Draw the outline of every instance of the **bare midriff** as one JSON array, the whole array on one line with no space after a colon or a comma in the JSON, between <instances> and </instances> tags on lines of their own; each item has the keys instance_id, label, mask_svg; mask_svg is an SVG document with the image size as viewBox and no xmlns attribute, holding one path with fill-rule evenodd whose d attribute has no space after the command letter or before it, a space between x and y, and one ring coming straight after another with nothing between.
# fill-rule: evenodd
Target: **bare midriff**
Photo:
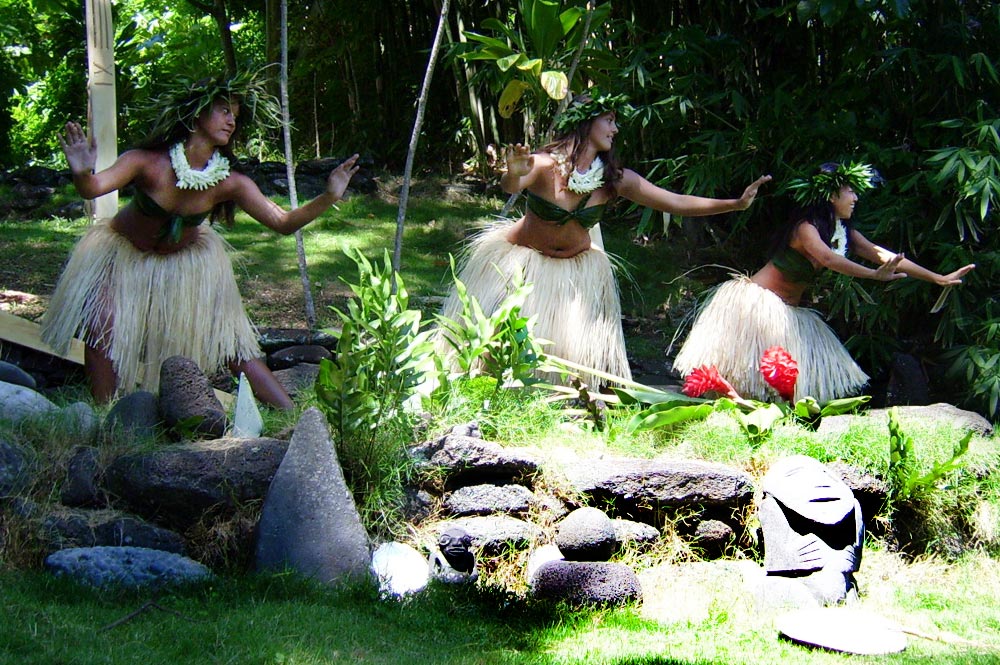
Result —
<instances>
[{"instance_id":1,"label":"bare midriff","mask_svg":"<svg viewBox=\"0 0 1000 665\"><path fill-rule=\"evenodd\" d=\"M113 230L126 238L140 251L162 254L169 254L179 251L192 243L199 237L201 226L189 226L183 227L179 241L174 243L163 237L163 230L166 223L163 219L144 215L131 203L119 211L111 221L110 226Z\"/></svg>"},{"instance_id":2,"label":"bare midriff","mask_svg":"<svg viewBox=\"0 0 1000 665\"><path fill-rule=\"evenodd\" d=\"M571 258L591 248L591 239L588 230L575 221L559 224L541 219L529 211L521 219L512 226L506 239L513 244L529 247L553 258Z\"/></svg>"},{"instance_id":3,"label":"bare midriff","mask_svg":"<svg viewBox=\"0 0 1000 665\"><path fill-rule=\"evenodd\" d=\"M775 293L786 303L794 306L798 305L808 285L801 283L789 281L774 264L769 261L765 266L751 277L752 282Z\"/></svg>"}]
</instances>

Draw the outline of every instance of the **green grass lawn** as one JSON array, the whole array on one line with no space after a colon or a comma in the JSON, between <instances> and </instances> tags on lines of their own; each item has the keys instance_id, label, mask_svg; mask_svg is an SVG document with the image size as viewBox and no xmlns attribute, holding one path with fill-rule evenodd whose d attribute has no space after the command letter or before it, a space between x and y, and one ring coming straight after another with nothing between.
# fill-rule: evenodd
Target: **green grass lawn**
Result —
<instances>
[{"instance_id":1,"label":"green grass lawn","mask_svg":"<svg viewBox=\"0 0 1000 665\"><path fill-rule=\"evenodd\" d=\"M995 663L1000 661L1000 602L1000 572L995 561L972 557L951 566L928 561L905 567L894 556L870 552L877 560L859 583L879 591L877 614L894 620L924 637L910 636L908 649L897 655L861 657L808 648L780 638L769 617L750 613L745 598L732 594L705 592L712 600L695 611L681 605L663 610L650 599L642 606L625 610L584 612L527 606L460 587L437 587L408 601L380 600L368 589L333 591L284 576L253 576L229 579L159 596L129 593L95 592L37 572L0 572L3 621L0 625L0 664L50 664L213 663L323 665L336 663L517 664L662 664L747 663L771 664L890 663L901 665L935 663ZM123 622L150 600L157 603Z\"/></svg>"}]
</instances>

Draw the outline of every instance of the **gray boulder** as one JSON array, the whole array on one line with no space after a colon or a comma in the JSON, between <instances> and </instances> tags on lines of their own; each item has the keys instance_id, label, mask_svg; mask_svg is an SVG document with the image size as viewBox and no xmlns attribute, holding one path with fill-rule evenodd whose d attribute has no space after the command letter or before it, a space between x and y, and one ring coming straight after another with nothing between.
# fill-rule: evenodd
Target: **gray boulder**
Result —
<instances>
[{"instance_id":1,"label":"gray boulder","mask_svg":"<svg viewBox=\"0 0 1000 665\"><path fill-rule=\"evenodd\" d=\"M535 474L539 467L539 461L531 452L507 447L475 437L453 434L449 434L434 441L423 443L409 450L418 464L435 468L444 475L447 486L454 487L485 483L503 484L513 482L523 477Z\"/></svg>"},{"instance_id":2,"label":"gray boulder","mask_svg":"<svg viewBox=\"0 0 1000 665\"><path fill-rule=\"evenodd\" d=\"M16 423L28 417L36 417L52 413L58 410L53 403L34 390L21 385L0 381L0 420L8 420Z\"/></svg>"},{"instance_id":3,"label":"gray boulder","mask_svg":"<svg viewBox=\"0 0 1000 665\"><path fill-rule=\"evenodd\" d=\"M67 576L94 587L149 588L159 588L202 581L211 577L211 573L205 566L190 559L174 553L136 547L92 547L66 549L49 555L45 560L46 569L58 576Z\"/></svg>"},{"instance_id":4,"label":"gray boulder","mask_svg":"<svg viewBox=\"0 0 1000 665\"><path fill-rule=\"evenodd\" d=\"M735 533L732 527L723 521L715 519L700 520L696 526L693 540L708 558L717 558L723 556L727 547L735 542Z\"/></svg>"},{"instance_id":5,"label":"gray boulder","mask_svg":"<svg viewBox=\"0 0 1000 665\"><path fill-rule=\"evenodd\" d=\"M575 606L595 606L606 607L624 605L642 600L642 590L640 582L634 570L625 564L605 562L550 561L538 568L531 580L531 593L536 599L556 602L563 601Z\"/></svg>"},{"instance_id":6,"label":"gray boulder","mask_svg":"<svg viewBox=\"0 0 1000 665\"><path fill-rule=\"evenodd\" d=\"M750 476L743 471L721 464L697 461L662 459L636 460L615 460L587 461L568 465L563 471L575 489L597 501L608 500L617 505L636 507L643 505L658 507L746 506L752 501L753 488Z\"/></svg>"},{"instance_id":7,"label":"gray boulder","mask_svg":"<svg viewBox=\"0 0 1000 665\"><path fill-rule=\"evenodd\" d=\"M514 517L498 516L466 517L443 521L438 527L439 533L450 527L462 529L472 537L472 548L484 555L491 556L518 550L528 549L541 540L544 534L538 525Z\"/></svg>"},{"instance_id":8,"label":"gray boulder","mask_svg":"<svg viewBox=\"0 0 1000 665\"><path fill-rule=\"evenodd\" d=\"M618 518L612 518L612 524L619 549L630 546L642 550L657 542L660 537L660 530L649 524Z\"/></svg>"},{"instance_id":9,"label":"gray boulder","mask_svg":"<svg viewBox=\"0 0 1000 665\"><path fill-rule=\"evenodd\" d=\"M339 583L351 578L362 578L368 575L370 544L350 491L346 484L325 419L318 409L310 408L302 416L297 424L286 453L265 498L258 530L256 561L257 569L273 571L291 570L326 584Z\"/></svg>"},{"instance_id":10,"label":"gray boulder","mask_svg":"<svg viewBox=\"0 0 1000 665\"><path fill-rule=\"evenodd\" d=\"M313 390L319 373L319 365L305 364L300 364L286 369L273 371L274 375L279 382L293 398L301 394L307 394Z\"/></svg>"},{"instance_id":11,"label":"gray boulder","mask_svg":"<svg viewBox=\"0 0 1000 665\"><path fill-rule=\"evenodd\" d=\"M91 446L79 446L74 451L67 465L66 477L60 489L60 500L63 505L71 507L87 507L102 506L107 503L106 498L100 488L99 483L101 473L99 449Z\"/></svg>"},{"instance_id":12,"label":"gray boulder","mask_svg":"<svg viewBox=\"0 0 1000 665\"><path fill-rule=\"evenodd\" d=\"M533 492L520 484L500 485L485 484L461 487L449 494L444 503L446 510L453 515L459 516L472 515L486 515L494 513L522 514L528 511L535 502Z\"/></svg>"},{"instance_id":13,"label":"gray boulder","mask_svg":"<svg viewBox=\"0 0 1000 665\"><path fill-rule=\"evenodd\" d=\"M196 433L211 437L219 438L225 434L227 426L226 411L216 396L209 379L193 360L179 356L173 356L163 361L161 369L159 385L159 409L166 427L181 429L186 433Z\"/></svg>"},{"instance_id":14,"label":"gray boulder","mask_svg":"<svg viewBox=\"0 0 1000 665\"><path fill-rule=\"evenodd\" d=\"M41 536L49 552L75 547L114 546L133 546L183 554L185 550L184 540L177 533L145 522L135 517L112 510L84 510L63 508L53 511L43 518L41 524Z\"/></svg>"},{"instance_id":15,"label":"gray boulder","mask_svg":"<svg viewBox=\"0 0 1000 665\"><path fill-rule=\"evenodd\" d=\"M961 409L953 405L945 403L937 403L924 406L894 406L905 431L907 421L949 422L954 427L965 430L971 430L983 436L992 436L993 426L988 420L978 413ZM857 419L873 419L881 423L887 423L889 409L872 409L861 414L849 414L824 417L817 431L823 435L832 435L844 432L851 428Z\"/></svg>"},{"instance_id":16,"label":"gray boulder","mask_svg":"<svg viewBox=\"0 0 1000 665\"><path fill-rule=\"evenodd\" d=\"M29 374L16 365L5 361L0 361L0 381L25 387L32 390L37 390L37 381Z\"/></svg>"},{"instance_id":17,"label":"gray boulder","mask_svg":"<svg viewBox=\"0 0 1000 665\"><path fill-rule=\"evenodd\" d=\"M268 366L272 369L286 369L299 364L306 363L318 366L321 360L334 358L332 353L323 346L316 344L305 344L286 347L269 355L268 360Z\"/></svg>"},{"instance_id":18,"label":"gray boulder","mask_svg":"<svg viewBox=\"0 0 1000 665\"><path fill-rule=\"evenodd\" d=\"M0 439L0 498L16 494L31 484L33 477L31 465L31 459L27 450L15 444Z\"/></svg>"},{"instance_id":19,"label":"gray boulder","mask_svg":"<svg viewBox=\"0 0 1000 665\"><path fill-rule=\"evenodd\" d=\"M100 427L100 422L92 407L84 402L76 402L60 409L58 416L63 423L66 431L73 434L81 445L90 445L96 442Z\"/></svg>"},{"instance_id":20,"label":"gray boulder","mask_svg":"<svg viewBox=\"0 0 1000 665\"><path fill-rule=\"evenodd\" d=\"M264 497L289 444L281 439L260 438L256 439L223 439L174 445L151 451L134 453L117 458L107 467L102 487L123 501L132 512L165 525L184 529L201 520L207 510L213 509L219 514L231 514L238 506Z\"/></svg>"},{"instance_id":21,"label":"gray boulder","mask_svg":"<svg viewBox=\"0 0 1000 665\"><path fill-rule=\"evenodd\" d=\"M555 543L567 561L607 561L615 551L617 540L614 526L610 518L602 511L596 508L584 507L573 511L559 523L555 539Z\"/></svg>"},{"instance_id":22,"label":"gray boulder","mask_svg":"<svg viewBox=\"0 0 1000 665\"><path fill-rule=\"evenodd\" d=\"M128 436L139 438L152 438L156 433L157 428L162 422L157 397L149 391L136 391L117 400L109 411L105 419L104 426L106 430L111 431L121 430Z\"/></svg>"}]
</instances>

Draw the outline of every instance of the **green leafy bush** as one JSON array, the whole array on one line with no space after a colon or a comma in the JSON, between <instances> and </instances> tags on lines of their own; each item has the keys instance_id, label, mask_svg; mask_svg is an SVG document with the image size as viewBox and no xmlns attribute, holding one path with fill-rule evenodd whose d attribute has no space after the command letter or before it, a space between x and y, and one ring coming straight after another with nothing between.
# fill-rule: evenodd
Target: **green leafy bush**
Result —
<instances>
[{"instance_id":1,"label":"green leafy bush","mask_svg":"<svg viewBox=\"0 0 1000 665\"><path fill-rule=\"evenodd\" d=\"M374 265L358 252L351 255L358 267L358 283L349 285L354 294L345 312L332 307L341 322L337 346L334 359L322 361L316 384L317 396L330 424L338 449L340 460L366 524L391 530L402 521L398 518L404 483L411 471L405 448L410 439L412 413L405 408L408 400L416 399L418 387L434 372L432 333L422 325L420 311L408 309L409 298L401 277L392 270L389 254L385 253L382 266Z\"/></svg>"}]
</instances>

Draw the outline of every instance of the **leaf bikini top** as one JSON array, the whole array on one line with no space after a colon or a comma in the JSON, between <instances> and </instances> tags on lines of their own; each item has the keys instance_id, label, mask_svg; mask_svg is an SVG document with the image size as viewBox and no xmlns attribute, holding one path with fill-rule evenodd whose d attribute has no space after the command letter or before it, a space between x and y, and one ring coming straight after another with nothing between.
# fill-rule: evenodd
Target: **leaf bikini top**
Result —
<instances>
[{"instance_id":1,"label":"leaf bikini top","mask_svg":"<svg viewBox=\"0 0 1000 665\"><path fill-rule=\"evenodd\" d=\"M528 209L543 220L562 225L574 220L585 228L590 228L602 221L605 204L601 204L588 207L584 206L590 197L584 197L574 210L568 210L537 195L526 189L524 191Z\"/></svg>"},{"instance_id":2,"label":"leaf bikini top","mask_svg":"<svg viewBox=\"0 0 1000 665\"><path fill-rule=\"evenodd\" d=\"M134 194L132 201L140 212L149 217L163 219L165 223L159 235L160 240L166 239L175 244L179 242L183 228L198 226L207 216L207 212L183 216L168 212L147 193L137 187Z\"/></svg>"}]
</instances>

